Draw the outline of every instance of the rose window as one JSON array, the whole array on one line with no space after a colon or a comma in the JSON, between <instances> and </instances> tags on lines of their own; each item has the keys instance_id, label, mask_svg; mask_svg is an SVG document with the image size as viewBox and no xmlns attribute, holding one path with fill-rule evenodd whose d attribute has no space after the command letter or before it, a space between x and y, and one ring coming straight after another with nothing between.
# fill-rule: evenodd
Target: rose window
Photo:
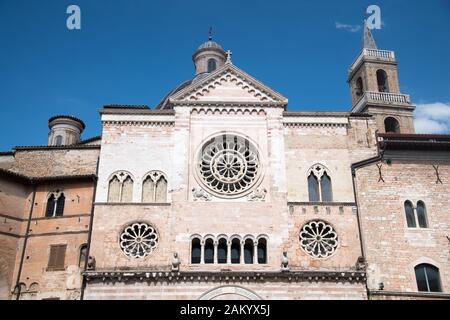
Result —
<instances>
[{"instance_id":1,"label":"rose window","mask_svg":"<svg viewBox=\"0 0 450 320\"><path fill-rule=\"evenodd\" d=\"M145 223L135 223L127 227L126 227L120 236L120 246L123 252L128 256L132 258L143 258L153 252L156 248L158 241L158 235L153 227Z\"/></svg>"},{"instance_id":2,"label":"rose window","mask_svg":"<svg viewBox=\"0 0 450 320\"><path fill-rule=\"evenodd\" d=\"M302 248L310 255L317 258L324 258L328 257L334 253L337 247L338 243L338 237L332 226L323 221L312 221L302 227L300 234L300 243Z\"/></svg>"},{"instance_id":3,"label":"rose window","mask_svg":"<svg viewBox=\"0 0 450 320\"><path fill-rule=\"evenodd\" d=\"M205 144L199 154L198 169L198 173L205 187L217 195L222 196L236 196L246 192L258 181L261 171L259 156L257 150L252 143L245 139L234 135L222 135L212 139Z\"/></svg>"}]
</instances>

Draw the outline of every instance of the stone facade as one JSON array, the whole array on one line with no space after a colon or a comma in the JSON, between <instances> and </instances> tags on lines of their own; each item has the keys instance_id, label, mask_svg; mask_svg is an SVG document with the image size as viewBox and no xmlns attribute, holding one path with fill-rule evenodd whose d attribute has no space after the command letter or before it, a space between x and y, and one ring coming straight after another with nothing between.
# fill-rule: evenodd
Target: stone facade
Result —
<instances>
[{"instance_id":1,"label":"stone facade","mask_svg":"<svg viewBox=\"0 0 450 320\"><path fill-rule=\"evenodd\" d=\"M406 96L400 93L396 62L393 53L365 47L351 68L349 80L353 96L352 112L288 112L287 99L232 64L230 55L211 39L193 53L196 75L170 92L157 107L111 105L101 109L102 137L56 146L53 137L47 147L18 147L11 153L0 154L0 253L0 298L33 299L420 299L449 299L449 221L446 212L450 179L449 152L450 136L415 136L412 121L413 107ZM438 269L440 292L420 292L414 268L423 263ZM426 203L427 227L408 227L404 204L406 200ZM380 86L376 74L379 68L386 70L389 92L376 92ZM389 133L384 120L388 117L396 118L399 132ZM355 97L355 78L363 80L363 92ZM208 60L213 57L218 59L214 70L208 70ZM64 212L54 203L63 192ZM70 116L57 116L60 120L82 121ZM59 252L61 245L64 249L63 259Z\"/></svg>"}]
</instances>

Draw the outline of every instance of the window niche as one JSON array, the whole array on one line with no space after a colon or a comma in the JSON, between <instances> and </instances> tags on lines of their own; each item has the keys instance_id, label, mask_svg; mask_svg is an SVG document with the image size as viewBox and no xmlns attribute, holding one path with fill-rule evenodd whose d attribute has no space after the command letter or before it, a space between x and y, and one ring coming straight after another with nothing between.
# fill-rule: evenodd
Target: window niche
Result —
<instances>
[{"instance_id":1,"label":"window niche","mask_svg":"<svg viewBox=\"0 0 450 320\"><path fill-rule=\"evenodd\" d=\"M146 175L143 180L142 189L142 202L147 203L167 203L167 178L163 172L157 171L152 171Z\"/></svg>"},{"instance_id":2,"label":"window niche","mask_svg":"<svg viewBox=\"0 0 450 320\"><path fill-rule=\"evenodd\" d=\"M113 203L128 203L132 202L134 181L130 174L126 172L122 171L116 173L111 177L109 181L108 196L108 202Z\"/></svg>"},{"instance_id":3,"label":"window niche","mask_svg":"<svg viewBox=\"0 0 450 320\"><path fill-rule=\"evenodd\" d=\"M405 215L408 228L428 228L429 226L427 215L426 205L423 201L419 200L415 208L410 200L406 200L404 204Z\"/></svg>"},{"instance_id":4,"label":"window niche","mask_svg":"<svg viewBox=\"0 0 450 320\"><path fill-rule=\"evenodd\" d=\"M59 190L50 193L47 198L47 202L45 214L45 217L50 218L58 217L63 216L64 212L65 202L65 196L63 192Z\"/></svg>"}]
</instances>

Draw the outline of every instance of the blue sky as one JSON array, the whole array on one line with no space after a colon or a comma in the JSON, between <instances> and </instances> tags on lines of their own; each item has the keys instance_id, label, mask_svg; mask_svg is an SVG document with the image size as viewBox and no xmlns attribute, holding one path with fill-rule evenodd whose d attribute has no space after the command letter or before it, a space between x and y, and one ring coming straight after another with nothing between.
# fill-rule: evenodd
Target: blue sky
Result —
<instances>
[{"instance_id":1,"label":"blue sky","mask_svg":"<svg viewBox=\"0 0 450 320\"><path fill-rule=\"evenodd\" d=\"M106 104L146 104L153 108L171 88L193 76L194 70L191 57L196 48L207 39L209 26L214 27L214 39L226 49L233 50L233 64L288 97L290 111L347 111L350 107L350 95L346 80L347 70L361 48L361 33L357 26L361 25L368 5L375 4L381 7L383 29L374 31L374 36L380 49L395 50L399 64L401 92L410 94L414 103L418 104L417 123L423 132L450 132L450 0L416 1L397 0L393 1L243 1L236 0L220 1L207 0L203 1L89 0L44 0L36 1L14 0L0 0L0 151L5 151L17 145L41 145L47 142L47 119L54 114L71 114L82 118L87 126L82 138L88 138L101 133L100 119L97 110ZM72 4L78 5L82 11L81 31L71 31L66 28L66 8ZM352 27L336 28L344 24Z\"/></svg>"}]
</instances>

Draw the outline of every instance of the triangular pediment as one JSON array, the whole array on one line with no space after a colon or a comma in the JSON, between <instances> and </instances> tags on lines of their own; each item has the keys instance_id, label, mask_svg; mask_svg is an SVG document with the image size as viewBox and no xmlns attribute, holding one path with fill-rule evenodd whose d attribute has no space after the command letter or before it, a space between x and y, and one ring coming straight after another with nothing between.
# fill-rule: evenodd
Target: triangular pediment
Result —
<instances>
[{"instance_id":1,"label":"triangular pediment","mask_svg":"<svg viewBox=\"0 0 450 320\"><path fill-rule=\"evenodd\" d=\"M191 84L170 97L170 102L174 104L195 103L244 103L285 106L289 103L287 99L277 92L263 84L230 63L226 64L204 78Z\"/></svg>"}]
</instances>

